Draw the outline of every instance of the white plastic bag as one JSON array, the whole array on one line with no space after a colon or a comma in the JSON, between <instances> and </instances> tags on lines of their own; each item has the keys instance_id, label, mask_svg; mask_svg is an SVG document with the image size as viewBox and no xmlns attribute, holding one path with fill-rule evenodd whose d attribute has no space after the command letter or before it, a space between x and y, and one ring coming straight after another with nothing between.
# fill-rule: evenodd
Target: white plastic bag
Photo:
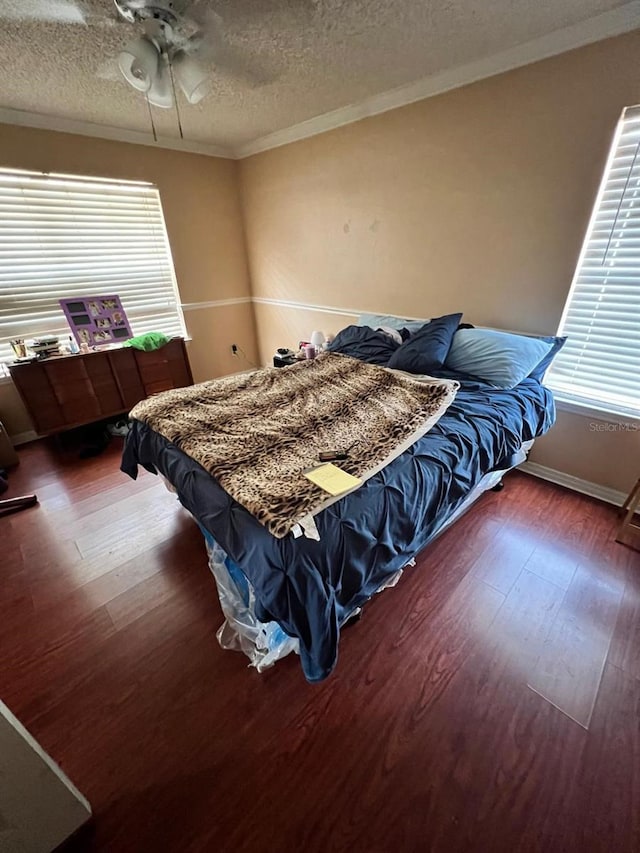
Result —
<instances>
[{"instance_id":1,"label":"white plastic bag","mask_svg":"<svg viewBox=\"0 0 640 853\"><path fill-rule=\"evenodd\" d=\"M299 653L299 641L288 636L276 621L264 623L259 621L255 614L255 594L252 586L244 574L227 555L223 549L209 535L205 534L205 539L209 556L209 565L216 581L221 607L226 620L215 634L221 646L226 649L241 651L249 658L251 665L261 672L292 652Z\"/></svg>"}]
</instances>

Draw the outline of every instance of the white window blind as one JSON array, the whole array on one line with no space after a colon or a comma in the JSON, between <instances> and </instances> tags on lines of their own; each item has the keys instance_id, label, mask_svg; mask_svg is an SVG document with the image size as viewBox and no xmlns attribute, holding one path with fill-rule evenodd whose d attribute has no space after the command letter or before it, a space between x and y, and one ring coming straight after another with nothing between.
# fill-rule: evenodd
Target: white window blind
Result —
<instances>
[{"instance_id":1,"label":"white window blind","mask_svg":"<svg viewBox=\"0 0 640 853\"><path fill-rule=\"evenodd\" d=\"M569 338L547 374L546 382L565 399L620 414L640 415L640 106L625 109L619 122L558 333Z\"/></svg>"},{"instance_id":2,"label":"white window blind","mask_svg":"<svg viewBox=\"0 0 640 853\"><path fill-rule=\"evenodd\" d=\"M28 339L48 332L65 337L71 334L58 300L74 296L119 294L134 334L160 330L169 336L186 334L158 189L149 184L0 169L0 366L14 357L8 341L13 338Z\"/></svg>"}]
</instances>

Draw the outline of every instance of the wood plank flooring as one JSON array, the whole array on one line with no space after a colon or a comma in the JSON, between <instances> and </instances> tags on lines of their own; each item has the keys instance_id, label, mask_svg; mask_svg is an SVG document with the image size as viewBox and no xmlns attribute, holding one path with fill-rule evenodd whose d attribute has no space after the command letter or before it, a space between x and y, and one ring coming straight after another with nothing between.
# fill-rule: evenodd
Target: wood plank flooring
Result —
<instances>
[{"instance_id":1,"label":"wood plank flooring","mask_svg":"<svg viewBox=\"0 0 640 853\"><path fill-rule=\"evenodd\" d=\"M76 840L75 850L117 853L336 851L483 853L629 853L640 850L640 554L613 541L617 518L613 508L516 472L509 475L502 493L490 493L417 559L398 585L368 603L361 621L343 632L336 674L318 686L307 685L294 656L261 675L247 668L244 656L221 650L214 635L222 619L200 532L159 480L145 472L135 484L118 471L120 442L116 439L103 455L85 461L42 441L21 449L21 466L10 474L10 496L36 490L41 506L0 520L0 696L90 799L96 816L90 832Z\"/></svg>"}]
</instances>

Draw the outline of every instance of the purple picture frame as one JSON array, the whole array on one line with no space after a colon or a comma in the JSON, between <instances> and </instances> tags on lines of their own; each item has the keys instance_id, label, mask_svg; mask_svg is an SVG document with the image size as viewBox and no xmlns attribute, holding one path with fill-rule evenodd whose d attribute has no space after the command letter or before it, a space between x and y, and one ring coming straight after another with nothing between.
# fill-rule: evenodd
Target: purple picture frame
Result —
<instances>
[{"instance_id":1,"label":"purple picture frame","mask_svg":"<svg viewBox=\"0 0 640 853\"><path fill-rule=\"evenodd\" d=\"M60 304L71 329L79 346L86 343L89 347L110 345L124 342L133 336L126 313L118 295L93 296L70 298L60 300Z\"/></svg>"}]
</instances>

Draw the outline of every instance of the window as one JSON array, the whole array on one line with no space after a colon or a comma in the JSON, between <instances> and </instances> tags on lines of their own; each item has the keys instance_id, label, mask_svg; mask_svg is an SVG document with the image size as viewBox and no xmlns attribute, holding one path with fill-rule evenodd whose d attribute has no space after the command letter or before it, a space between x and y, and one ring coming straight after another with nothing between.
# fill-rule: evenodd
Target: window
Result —
<instances>
[{"instance_id":1,"label":"window","mask_svg":"<svg viewBox=\"0 0 640 853\"><path fill-rule=\"evenodd\" d=\"M615 413L640 416L640 106L624 110L618 126L558 333L569 336L547 375L547 383L563 399Z\"/></svg>"},{"instance_id":2,"label":"window","mask_svg":"<svg viewBox=\"0 0 640 853\"><path fill-rule=\"evenodd\" d=\"M67 336L71 333L57 300L67 297L116 293L120 296L135 335L156 329L172 336L186 334L158 190L149 184L0 169L0 363L14 359L9 342L12 338L28 338L45 333Z\"/></svg>"}]
</instances>

